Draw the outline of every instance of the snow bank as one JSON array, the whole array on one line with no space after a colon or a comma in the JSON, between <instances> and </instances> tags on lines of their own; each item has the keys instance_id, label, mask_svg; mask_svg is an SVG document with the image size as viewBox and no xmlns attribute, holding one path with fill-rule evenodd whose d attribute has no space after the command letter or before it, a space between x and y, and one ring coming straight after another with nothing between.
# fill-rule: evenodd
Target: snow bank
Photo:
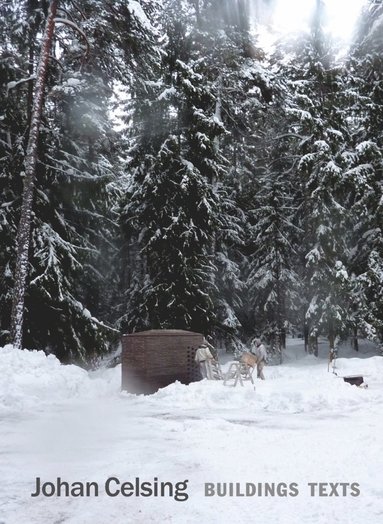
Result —
<instances>
[{"instance_id":1,"label":"snow bank","mask_svg":"<svg viewBox=\"0 0 383 524\"><path fill-rule=\"evenodd\" d=\"M383 358L379 356L367 358L338 358L334 370L327 371L327 361L305 354L298 359L293 358L295 354L292 350L283 365L266 367L266 381L255 380L255 387L249 382L235 388L231 385L224 386L222 381L215 382L204 380L187 386L177 382L149 396L138 396L120 392L121 366L89 373L76 365L62 365L54 355L47 356L41 351L16 350L11 346L0 349L0 412L24 411L70 400L99 399L103 397L114 397L135 406L142 411L154 408L171 413L176 411L188 413L203 412L207 417L231 411L247 411L255 416L261 411L272 413L292 413L337 412L367 407L369 403L383 402L382 380L383 374ZM369 389L361 389L343 382L342 375L362 374L369 385Z\"/></svg>"},{"instance_id":2,"label":"snow bank","mask_svg":"<svg viewBox=\"0 0 383 524\"><path fill-rule=\"evenodd\" d=\"M319 359L305 354L302 341L296 341L286 352L283 365L265 367L266 381L245 382L244 387L223 386L222 382L203 381L186 386L176 382L150 396L137 396L120 392L120 367L89 373L75 366L63 366L53 357L37 351L18 351L9 346L0 350L0 423L1 460L0 521L9 524L49 524L53 522L102 524L106 522L153 523L160 522L196 524L203 521L212 524L237 522L318 524L356 522L375 524L382 520L383 509L381 481L383 468L382 438L383 358L370 355L363 358L338 358L335 370L339 376L327 371L327 350L321 351ZM174 482L188 479L189 500L184 503L175 502L172 497L107 497L104 491L105 480L113 476L127 482L139 477L146 482L155 478ZM269 497L204 497L204 482L263 483L298 482L300 495L295 498ZM70 482L97 481L100 486L100 497L30 497L36 475L45 481L54 481L58 477ZM361 496L357 498L310 496L307 482L359 483ZM340 376L363 373L370 388L359 389L344 382Z\"/></svg>"},{"instance_id":3,"label":"snow bank","mask_svg":"<svg viewBox=\"0 0 383 524\"><path fill-rule=\"evenodd\" d=\"M202 381L186 386L177 382L148 397L136 397L128 395L131 400L142 406L154 406L171 411L182 409L186 412L203 410L207 417L210 413L237 410L245 410L254 415L261 411L279 413L339 412L365 407L370 403L383 402L383 394L381 386L383 374L383 358L379 356L362 359L357 358L337 360L335 373L327 371L327 362L308 355L289 365L267 367L265 372L267 381L255 380L255 387L249 382L245 382L243 387L223 386L223 382ZM361 389L344 382L342 376L362 373L369 385L369 389Z\"/></svg>"},{"instance_id":4,"label":"snow bank","mask_svg":"<svg viewBox=\"0 0 383 524\"><path fill-rule=\"evenodd\" d=\"M45 405L68 400L77 397L85 398L98 397L118 393L120 386L120 367L105 372L102 378L90 374L80 367L73 365L62 365L56 357L52 355L47 355L42 351L17 350L10 345L0 348L0 412L35 410Z\"/></svg>"}]
</instances>

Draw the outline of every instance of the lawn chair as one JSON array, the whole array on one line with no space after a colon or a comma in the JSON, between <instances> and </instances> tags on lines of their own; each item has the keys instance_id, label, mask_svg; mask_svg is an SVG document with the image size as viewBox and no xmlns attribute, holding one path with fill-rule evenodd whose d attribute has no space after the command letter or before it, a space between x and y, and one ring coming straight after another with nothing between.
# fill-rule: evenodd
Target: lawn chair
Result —
<instances>
[{"instance_id":1,"label":"lawn chair","mask_svg":"<svg viewBox=\"0 0 383 524\"><path fill-rule=\"evenodd\" d=\"M207 376L206 378L210 380L222 380L224 379L220 364L219 364L218 360L214 359L210 359L206 361L205 361Z\"/></svg>"}]
</instances>

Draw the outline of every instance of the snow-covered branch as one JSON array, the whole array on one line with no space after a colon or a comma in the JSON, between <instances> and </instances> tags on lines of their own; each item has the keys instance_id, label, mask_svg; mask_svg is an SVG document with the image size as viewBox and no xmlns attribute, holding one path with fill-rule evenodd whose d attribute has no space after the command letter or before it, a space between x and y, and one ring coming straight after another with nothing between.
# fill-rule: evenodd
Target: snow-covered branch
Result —
<instances>
[{"instance_id":1,"label":"snow-covered branch","mask_svg":"<svg viewBox=\"0 0 383 524\"><path fill-rule=\"evenodd\" d=\"M64 18L56 17L55 19L55 23L61 23L70 27L80 34L84 40L86 44L87 49L84 56L84 59L87 59L88 56L90 51L90 45L87 37L83 30L75 23L68 19Z\"/></svg>"},{"instance_id":2,"label":"snow-covered branch","mask_svg":"<svg viewBox=\"0 0 383 524\"><path fill-rule=\"evenodd\" d=\"M17 81L14 81L8 82L7 87L7 95L10 90L24 83L28 82L33 81L36 79L36 74L32 75L27 78L21 79Z\"/></svg>"}]
</instances>

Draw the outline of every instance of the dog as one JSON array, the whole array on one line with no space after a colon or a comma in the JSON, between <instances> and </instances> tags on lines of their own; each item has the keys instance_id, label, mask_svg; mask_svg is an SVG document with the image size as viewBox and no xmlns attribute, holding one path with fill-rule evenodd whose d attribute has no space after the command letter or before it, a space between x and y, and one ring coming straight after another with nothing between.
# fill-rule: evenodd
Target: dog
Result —
<instances>
[{"instance_id":1,"label":"dog","mask_svg":"<svg viewBox=\"0 0 383 524\"><path fill-rule=\"evenodd\" d=\"M265 381L265 377L263 373L263 370L265 363L264 359L261 357L248 352L246 352L242 354L240 359L240 363L254 369L256 368L257 370L257 377Z\"/></svg>"},{"instance_id":2,"label":"dog","mask_svg":"<svg viewBox=\"0 0 383 524\"><path fill-rule=\"evenodd\" d=\"M241 355L240 362L244 364L245 364L250 367L254 368L257 366L259 358L251 353L247 352L245 352Z\"/></svg>"}]
</instances>

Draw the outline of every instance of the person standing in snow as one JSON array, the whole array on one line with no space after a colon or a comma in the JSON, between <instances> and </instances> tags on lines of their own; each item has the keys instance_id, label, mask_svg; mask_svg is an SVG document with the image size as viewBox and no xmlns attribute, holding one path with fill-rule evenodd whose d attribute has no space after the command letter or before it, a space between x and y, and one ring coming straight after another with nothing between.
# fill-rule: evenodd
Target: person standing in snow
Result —
<instances>
[{"instance_id":1,"label":"person standing in snow","mask_svg":"<svg viewBox=\"0 0 383 524\"><path fill-rule=\"evenodd\" d=\"M200 371L202 378L206 378L211 379L211 368L210 364L214 358L205 340L199 347L196 352L195 357L195 361L199 366Z\"/></svg>"},{"instance_id":2,"label":"person standing in snow","mask_svg":"<svg viewBox=\"0 0 383 524\"><path fill-rule=\"evenodd\" d=\"M266 363L267 359L267 354L266 349L259 338L255 338L252 342L250 352L257 357L257 377L265 381L265 375L264 377L263 369Z\"/></svg>"}]
</instances>

